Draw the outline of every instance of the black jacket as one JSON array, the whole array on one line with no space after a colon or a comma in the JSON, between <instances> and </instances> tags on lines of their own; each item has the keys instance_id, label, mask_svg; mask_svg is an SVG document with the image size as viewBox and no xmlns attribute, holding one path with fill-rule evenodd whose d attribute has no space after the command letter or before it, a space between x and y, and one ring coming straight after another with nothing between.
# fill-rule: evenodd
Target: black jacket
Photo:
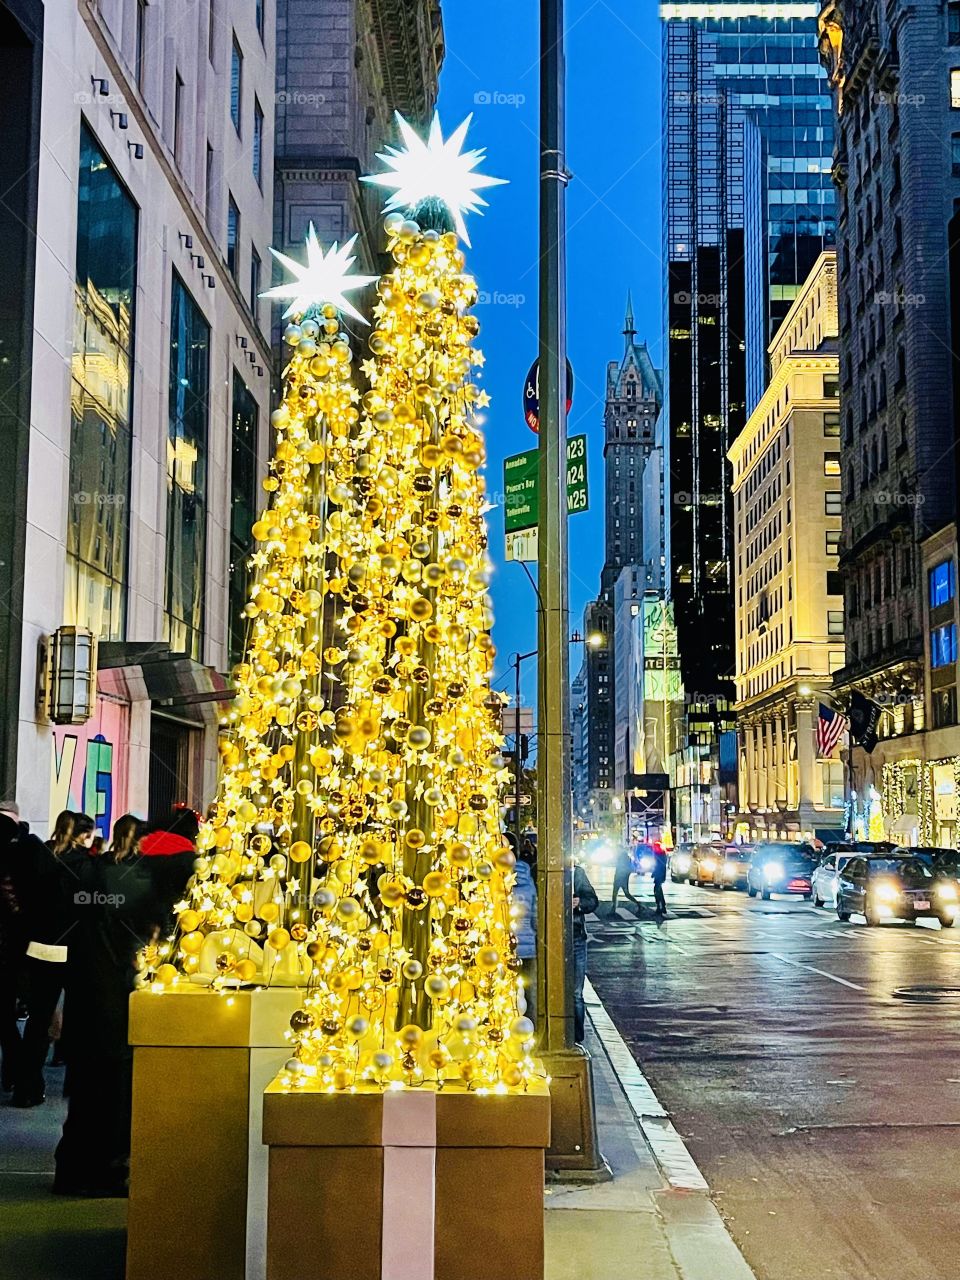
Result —
<instances>
[{"instance_id":1,"label":"black jacket","mask_svg":"<svg viewBox=\"0 0 960 1280\"><path fill-rule=\"evenodd\" d=\"M573 896L579 899L579 904L573 908L573 929L575 938L585 938L587 934L585 922L585 915L595 912L599 903L598 897L584 869L579 864L574 867Z\"/></svg>"},{"instance_id":2,"label":"black jacket","mask_svg":"<svg viewBox=\"0 0 960 1280\"><path fill-rule=\"evenodd\" d=\"M22 937L24 944L32 941L58 945L69 945L69 932L72 918L68 907L69 877L61 860L36 836L23 830L19 823L5 815L0 815L0 919L7 920L7 929L15 929Z\"/></svg>"}]
</instances>

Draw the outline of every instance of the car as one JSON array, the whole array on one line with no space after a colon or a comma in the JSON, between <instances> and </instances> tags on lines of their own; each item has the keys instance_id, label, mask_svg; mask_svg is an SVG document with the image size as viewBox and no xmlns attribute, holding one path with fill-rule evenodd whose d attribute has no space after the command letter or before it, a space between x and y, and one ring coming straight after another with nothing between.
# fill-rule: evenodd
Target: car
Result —
<instances>
[{"instance_id":1,"label":"car","mask_svg":"<svg viewBox=\"0 0 960 1280\"><path fill-rule=\"evenodd\" d=\"M960 889L954 881L942 876L937 877L919 857L878 854L852 857L840 873L837 897L837 914L840 921L849 921L852 914L862 914L870 927L886 920L902 920L915 923L920 918L937 918L942 927L951 927L956 919Z\"/></svg>"},{"instance_id":2,"label":"car","mask_svg":"<svg viewBox=\"0 0 960 1280\"><path fill-rule=\"evenodd\" d=\"M953 880L960 880L960 851L953 848L915 846L906 848L903 852L920 859L935 875L941 875Z\"/></svg>"},{"instance_id":3,"label":"car","mask_svg":"<svg viewBox=\"0 0 960 1280\"><path fill-rule=\"evenodd\" d=\"M835 908L840 871L855 854L852 850L828 851L813 872L811 883L814 905L818 907L824 906Z\"/></svg>"},{"instance_id":4,"label":"car","mask_svg":"<svg viewBox=\"0 0 960 1280\"><path fill-rule=\"evenodd\" d=\"M696 847L693 843L686 842L678 845L670 856L670 877L673 882L678 883L688 880L690 875L693 859L692 855Z\"/></svg>"},{"instance_id":5,"label":"car","mask_svg":"<svg viewBox=\"0 0 960 1280\"><path fill-rule=\"evenodd\" d=\"M753 846L730 844L724 849L719 869L719 874L714 878L720 889L747 889L750 862L754 851Z\"/></svg>"},{"instance_id":6,"label":"car","mask_svg":"<svg viewBox=\"0 0 960 1280\"><path fill-rule=\"evenodd\" d=\"M772 842L756 848L750 862L747 887L749 896L753 897L758 894L765 900L769 900L772 894L800 895L809 900L812 896L812 877L816 862L816 855L811 845L803 843Z\"/></svg>"},{"instance_id":7,"label":"car","mask_svg":"<svg viewBox=\"0 0 960 1280\"><path fill-rule=\"evenodd\" d=\"M689 883L699 886L718 883L715 878L723 859L724 846L716 843L702 843L695 846L691 856L692 860L689 875Z\"/></svg>"}]
</instances>

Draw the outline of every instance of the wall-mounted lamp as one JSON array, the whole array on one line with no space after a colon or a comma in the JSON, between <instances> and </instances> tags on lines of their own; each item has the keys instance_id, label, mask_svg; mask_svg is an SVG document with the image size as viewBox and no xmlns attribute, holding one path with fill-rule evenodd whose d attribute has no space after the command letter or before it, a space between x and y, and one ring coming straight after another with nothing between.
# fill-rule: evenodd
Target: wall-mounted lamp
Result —
<instances>
[{"instance_id":1,"label":"wall-mounted lamp","mask_svg":"<svg viewBox=\"0 0 960 1280\"><path fill-rule=\"evenodd\" d=\"M94 93L99 93L100 96L109 96L110 90L110 84L108 79L92 76L91 81Z\"/></svg>"},{"instance_id":2,"label":"wall-mounted lamp","mask_svg":"<svg viewBox=\"0 0 960 1280\"><path fill-rule=\"evenodd\" d=\"M128 150L131 152L134 159L141 160L144 158L144 148L142 143L135 143L131 141L128 141Z\"/></svg>"},{"instance_id":3,"label":"wall-mounted lamp","mask_svg":"<svg viewBox=\"0 0 960 1280\"><path fill-rule=\"evenodd\" d=\"M202 278L207 287L211 289L215 289L215 277L211 274L204 274Z\"/></svg>"},{"instance_id":4,"label":"wall-mounted lamp","mask_svg":"<svg viewBox=\"0 0 960 1280\"><path fill-rule=\"evenodd\" d=\"M128 127L128 118L126 113L117 110L111 109L110 113L111 119L116 121L118 127L122 130L126 130Z\"/></svg>"},{"instance_id":5,"label":"wall-mounted lamp","mask_svg":"<svg viewBox=\"0 0 960 1280\"><path fill-rule=\"evenodd\" d=\"M183 247L189 250L193 248L193 244L192 235L181 231L178 233L178 237Z\"/></svg>"},{"instance_id":6,"label":"wall-mounted lamp","mask_svg":"<svg viewBox=\"0 0 960 1280\"><path fill-rule=\"evenodd\" d=\"M191 253L191 259L197 268L203 270L205 266L205 260L203 256L204 255Z\"/></svg>"},{"instance_id":7,"label":"wall-mounted lamp","mask_svg":"<svg viewBox=\"0 0 960 1280\"><path fill-rule=\"evenodd\" d=\"M93 714L96 696L97 668L97 640L92 632L84 628L61 626L52 636L44 637L41 643L39 710L54 723L64 725L85 723Z\"/></svg>"}]
</instances>

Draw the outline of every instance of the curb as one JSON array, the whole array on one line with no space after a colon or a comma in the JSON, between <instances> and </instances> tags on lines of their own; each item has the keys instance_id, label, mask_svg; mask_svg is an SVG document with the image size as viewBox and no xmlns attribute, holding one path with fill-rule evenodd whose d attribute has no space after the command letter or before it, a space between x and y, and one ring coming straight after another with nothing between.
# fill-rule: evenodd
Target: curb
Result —
<instances>
[{"instance_id":1,"label":"curb","mask_svg":"<svg viewBox=\"0 0 960 1280\"><path fill-rule=\"evenodd\" d=\"M620 1035L588 978L584 985L584 1003L609 1061L644 1137L670 1189L709 1193L709 1187L700 1170Z\"/></svg>"}]
</instances>

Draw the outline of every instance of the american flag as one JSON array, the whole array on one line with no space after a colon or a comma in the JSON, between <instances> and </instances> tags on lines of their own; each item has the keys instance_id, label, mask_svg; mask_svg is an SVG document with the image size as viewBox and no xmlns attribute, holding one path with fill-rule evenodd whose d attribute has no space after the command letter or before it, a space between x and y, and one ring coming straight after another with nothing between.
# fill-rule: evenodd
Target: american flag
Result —
<instances>
[{"instance_id":1,"label":"american flag","mask_svg":"<svg viewBox=\"0 0 960 1280\"><path fill-rule=\"evenodd\" d=\"M818 755L822 758L827 758L831 756L837 744L848 726L846 718L838 712L820 703L816 733Z\"/></svg>"}]
</instances>

